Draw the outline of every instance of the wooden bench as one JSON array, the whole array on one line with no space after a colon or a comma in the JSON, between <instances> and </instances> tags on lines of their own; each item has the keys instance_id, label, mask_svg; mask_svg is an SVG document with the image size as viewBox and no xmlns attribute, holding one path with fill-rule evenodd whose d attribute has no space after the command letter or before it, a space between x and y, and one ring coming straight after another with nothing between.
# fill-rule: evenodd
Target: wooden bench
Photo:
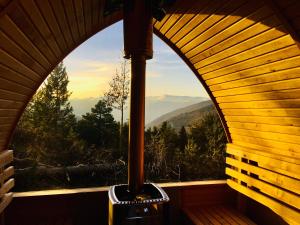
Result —
<instances>
[{"instance_id":1,"label":"wooden bench","mask_svg":"<svg viewBox=\"0 0 300 225\"><path fill-rule=\"evenodd\" d=\"M215 206L209 206L201 207L197 206L185 208L183 210L187 220L188 220L186 224L203 225L255 225L255 223L232 207L230 206L219 205Z\"/></svg>"}]
</instances>

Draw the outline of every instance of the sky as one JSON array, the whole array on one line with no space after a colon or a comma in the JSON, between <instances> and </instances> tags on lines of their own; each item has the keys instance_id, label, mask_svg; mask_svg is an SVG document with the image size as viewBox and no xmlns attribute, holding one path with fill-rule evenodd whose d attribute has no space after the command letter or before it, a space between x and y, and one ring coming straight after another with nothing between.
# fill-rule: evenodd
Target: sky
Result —
<instances>
[{"instance_id":1,"label":"sky","mask_svg":"<svg viewBox=\"0 0 300 225\"><path fill-rule=\"evenodd\" d=\"M123 48L122 22L118 22L93 36L82 44L67 56L64 61L70 81L68 89L72 92L71 99L77 98L100 97L108 88L108 84L121 62L121 52ZM209 97L199 81L193 73L183 61L175 52L162 41L154 35L153 46L154 44L154 55L153 59L147 61L146 84L146 96L162 96L166 95L189 96L194 96Z\"/></svg>"}]
</instances>

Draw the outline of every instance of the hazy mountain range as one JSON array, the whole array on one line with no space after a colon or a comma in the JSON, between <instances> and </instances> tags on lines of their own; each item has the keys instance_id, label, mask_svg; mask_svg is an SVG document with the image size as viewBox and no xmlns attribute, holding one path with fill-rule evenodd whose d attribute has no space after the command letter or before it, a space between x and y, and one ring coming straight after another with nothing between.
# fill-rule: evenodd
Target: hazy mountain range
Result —
<instances>
[{"instance_id":1,"label":"hazy mountain range","mask_svg":"<svg viewBox=\"0 0 300 225\"><path fill-rule=\"evenodd\" d=\"M214 110L214 108L213 104L211 100L206 100L208 101L204 101L185 107L172 111L157 118L151 122L147 124L146 125L146 129L150 127L155 127L153 126L159 127L162 123L166 121L173 127L178 131L183 126L187 126L191 125L197 121L202 117L204 113Z\"/></svg>"},{"instance_id":2,"label":"hazy mountain range","mask_svg":"<svg viewBox=\"0 0 300 225\"><path fill-rule=\"evenodd\" d=\"M145 124L147 124L159 117L165 114L173 111L178 109L193 105L200 102L207 101L209 98L201 97L181 96L167 95L162 96L152 96L146 97L145 116ZM76 99L71 99L70 102L73 107L76 117L79 118L84 114L90 111L93 106L98 102L100 98L96 98L90 97L92 98ZM120 117L120 112L117 110L113 110L113 115L117 121ZM128 103L124 114L125 122L129 114L129 104Z\"/></svg>"}]
</instances>

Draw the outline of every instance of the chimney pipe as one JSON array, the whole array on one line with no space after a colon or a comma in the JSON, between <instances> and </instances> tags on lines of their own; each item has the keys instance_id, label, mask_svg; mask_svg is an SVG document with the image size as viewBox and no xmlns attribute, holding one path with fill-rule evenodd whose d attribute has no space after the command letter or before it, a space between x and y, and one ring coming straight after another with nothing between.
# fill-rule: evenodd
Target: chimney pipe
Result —
<instances>
[{"instance_id":1,"label":"chimney pipe","mask_svg":"<svg viewBox=\"0 0 300 225\"><path fill-rule=\"evenodd\" d=\"M151 1L147 0L125 0L124 3L124 57L131 60L131 85L130 108L129 133L128 167L128 187L130 194L135 196L141 192L144 182L144 135L145 113L145 84L146 62L147 59L151 59L153 55L153 49L152 45L153 37L153 31L151 5L150 6Z\"/></svg>"}]
</instances>

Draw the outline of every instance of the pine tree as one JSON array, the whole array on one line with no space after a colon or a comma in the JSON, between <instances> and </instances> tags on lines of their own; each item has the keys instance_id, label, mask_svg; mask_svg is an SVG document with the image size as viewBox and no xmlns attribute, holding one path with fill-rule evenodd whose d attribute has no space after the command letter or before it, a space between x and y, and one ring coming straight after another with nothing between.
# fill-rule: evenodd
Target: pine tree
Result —
<instances>
[{"instance_id":1,"label":"pine tree","mask_svg":"<svg viewBox=\"0 0 300 225\"><path fill-rule=\"evenodd\" d=\"M188 142L188 138L186 130L184 126L183 125L179 132L178 138L179 144L179 149L183 152Z\"/></svg>"},{"instance_id":2,"label":"pine tree","mask_svg":"<svg viewBox=\"0 0 300 225\"><path fill-rule=\"evenodd\" d=\"M64 66L62 62L56 66L33 99L31 108L32 114L32 122L33 128L36 132L35 145L31 150L32 155L38 160L55 165L66 165L72 163L73 156L72 151L75 151L77 142L76 139L76 135L74 129L76 122L75 116L69 101L69 97L71 94L67 88L69 81L65 66Z\"/></svg>"},{"instance_id":3,"label":"pine tree","mask_svg":"<svg viewBox=\"0 0 300 225\"><path fill-rule=\"evenodd\" d=\"M89 145L93 145L96 147L100 147L105 148L114 147L117 139L117 124L114 119L111 113L112 112L112 108L108 106L105 101L99 99L99 102L91 109L91 113L86 113L78 123L78 132L81 138L85 140Z\"/></svg>"}]
</instances>

